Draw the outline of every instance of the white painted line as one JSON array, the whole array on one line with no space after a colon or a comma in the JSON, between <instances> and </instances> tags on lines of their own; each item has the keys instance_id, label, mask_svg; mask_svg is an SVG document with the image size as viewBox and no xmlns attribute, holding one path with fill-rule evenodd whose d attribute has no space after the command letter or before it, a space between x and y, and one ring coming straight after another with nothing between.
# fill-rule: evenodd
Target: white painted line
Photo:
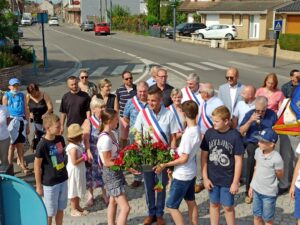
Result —
<instances>
[{"instance_id":1,"label":"white painted line","mask_svg":"<svg viewBox=\"0 0 300 225\"><path fill-rule=\"evenodd\" d=\"M259 67L252 65L244 63L243 63L236 61L228 61L228 63L237 65L250 68L255 69Z\"/></svg>"},{"instance_id":2,"label":"white painted line","mask_svg":"<svg viewBox=\"0 0 300 225\"><path fill-rule=\"evenodd\" d=\"M54 102L57 104L61 104L61 99L57 100Z\"/></svg>"},{"instance_id":3,"label":"white painted line","mask_svg":"<svg viewBox=\"0 0 300 225\"><path fill-rule=\"evenodd\" d=\"M133 74L138 73L142 73L145 67L145 65L143 64L138 64L136 65L135 65L131 72Z\"/></svg>"},{"instance_id":4,"label":"white painted line","mask_svg":"<svg viewBox=\"0 0 300 225\"><path fill-rule=\"evenodd\" d=\"M109 67L100 67L98 68L89 75L91 77L98 77L102 75L108 68Z\"/></svg>"},{"instance_id":5,"label":"white painted line","mask_svg":"<svg viewBox=\"0 0 300 225\"><path fill-rule=\"evenodd\" d=\"M176 67L182 69L186 71L192 71L195 70L189 67L184 66L176 63L165 63L171 66Z\"/></svg>"},{"instance_id":6,"label":"white painted line","mask_svg":"<svg viewBox=\"0 0 300 225\"><path fill-rule=\"evenodd\" d=\"M60 72L66 69L62 68L58 68L56 69L55 69L50 72L46 73L47 76L52 76L59 73Z\"/></svg>"},{"instance_id":7,"label":"white painted line","mask_svg":"<svg viewBox=\"0 0 300 225\"><path fill-rule=\"evenodd\" d=\"M213 67L224 70L227 70L228 68L229 67L222 66L214 63L208 62L201 62L199 63L203 64Z\"/></svg>"},{"instance_id":8,"label":"white painted line","mask_svg":"<svg viewBox=\"0 0 300 225\"><path fill-rule=\"evenodd\" d=\"M189 62L188 62L184 64L197 68L208 71L210 70L214 70L210 68L205 66L200 65L195 63Z\"/></svg>"},{"instance_id":9,"label":"white painted line","mask_svg":"<svg viewBox=\"0 0 300 225\"><path fill-rule=\"evenodd\" d=\"M126 54L132 57L136 57L136 55L129 53Z\"/></svg>"},{"instance_id":10,"label":"white painted line","mask_svg":"<svg viewBox=\"0 0 300 225\"><path fill-rule=\"evenodd\" d=\"M123 73L126 69L128 66L129 65L120 65L122 66L118 66L112 71L111 75L119 75Z\"/></svg>"}]
</instances>

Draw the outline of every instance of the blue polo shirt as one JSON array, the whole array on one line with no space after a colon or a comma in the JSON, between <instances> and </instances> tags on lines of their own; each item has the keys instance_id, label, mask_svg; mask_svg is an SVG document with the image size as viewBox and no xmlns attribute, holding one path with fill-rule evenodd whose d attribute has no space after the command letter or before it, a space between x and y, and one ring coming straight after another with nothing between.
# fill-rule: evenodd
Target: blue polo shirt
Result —
<instances>
[{"instance_id":1,"label":"blue polo shirt","mask_svg":"<svg viewBox=\"0 0 300 225\"><path fill-rule=\"evenodd\" d=\"M259 132L267 128L272 128L272 126L276 123L277 119L277 115L276 114L273 110L267 108L264 118L261 119L259 125L256 121L252 122L247 132L246 131L246 136L244 137L244 141L247 143L258 143L258 140L253 136L258 135ZM251 109L248 113L247 112L243 120L240 125L240 127L244 125L250 118L255 111L255 109Z\"/></svg>"},{"instance_id":2,"label":"blue polo shirt","mask_svg":"<svg viewBox=\"0 0 300 225\"><path fill-rule=\"evenodd\" d=\"M123 116L124 117L128 118L130 121L130 127L131 129L134 125L136 121L136 119L139 113L134 105L132 101L132 99L129 99L126 104L124 109ZM142 105L144 104L138 99L138 102Z\"/></svg>"}]
</instances>

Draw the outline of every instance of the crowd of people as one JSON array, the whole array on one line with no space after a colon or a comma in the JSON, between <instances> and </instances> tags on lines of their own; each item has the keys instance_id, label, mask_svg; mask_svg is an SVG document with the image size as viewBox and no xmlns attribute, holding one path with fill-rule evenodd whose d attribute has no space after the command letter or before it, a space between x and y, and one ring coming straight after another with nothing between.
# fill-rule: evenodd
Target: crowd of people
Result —
<instances>
[{"instance_id":1,"label":"crowd of people","mask_svg":"<svg viewBox=\"0 0 300 225\"><path fill-rule=\"evenodd\" d=\"M151 68L149 80L134 83L130 70L122 73L122 85L112 94L112 82L107 79L100 80L98 86L89 81L88 72L83 70L78 77L70 76L67 80L68 92L63 95L59 111L60 117L54 114L51 97L42 91L36 83L28 84L26 96L20 90L20 81L14 78L9 81L9 91L4 94L0 108L0 164L9 166L13 164L16 149L18 164L25 175L32 173L24 158L24 144L29 133L29 123L33 123L33 138L31 142L31 148L35 153L34 169L37 193L42 196L47 210L49 225L54 217L57 225L62 225L64 212L69 198L71 209L70 216L88 216L88 209L94 205L94 189L102 188L102 198L108 208L107 213L107 224L125 224L131 209L125 192L126 183L123 171L111 169L121 149L135 142L135 136L129 131L133 128L140 133L153 129L152 140L166 144L177 152L179 157L173 161L153 166L153 171L139 171L132 168L128 170L135 176L130 188L137 188L144 184L148 212L142 224L149 225L155 222L159 225L165 225L164 214L165 206L177 225L186 224L179 208L183 199L187 204L190 224L198 225L198 211L194 194L206 189L209 193L210 207L210 220L212 225L219 225L221 205L223 207L227 224L235 224L234 194L237 194L244 174L246 187L245 202L253 205L254 224L273 224L277 196L289 192L291 198L295 199L295 217L300 225L300 159L296 159L300 151L300 137L283 134L277 135L272 128L278 120L277 114L284 99L293 97L293 92L300 81L300 71L295 69L290 72L290 80L279 89L276 73L268 73L261 87L240 83L238 68L228 68L225 77L227 81L216 90L212 83L200 83L199 75L192 73L187 76L186 87L179 89L168 84L168 71L161 67L155 66ZM155 192L154 188L159 179L164 187L161 192ZM87 201L82 208L81 200L87 191ZM166 185L170 183L168 199L166 201ZM278 138L280 142L279 151L275 150ZM246 167L242 164L246 152ZM171 173L169 167L175 167Z\"/></svg>"}]
</instances>

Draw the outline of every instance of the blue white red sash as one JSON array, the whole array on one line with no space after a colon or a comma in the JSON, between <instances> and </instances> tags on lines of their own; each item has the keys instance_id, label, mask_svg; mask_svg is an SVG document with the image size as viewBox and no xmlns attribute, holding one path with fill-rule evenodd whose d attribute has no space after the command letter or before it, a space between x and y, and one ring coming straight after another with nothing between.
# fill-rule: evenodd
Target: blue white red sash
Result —
<instances>
[{"instance_id":1,"label":"blue white red sash","mask_svg":"<svg viewBox=\"0 0 300 225\"><path fill-rule=\"evenodd\" d=\"M208 129L213 127L213 124L206 112L206 106L207 106L206 102L202 104L200 117L199 118L198 125L201 125L201 121L203 121L204 126Z\"/></svg>"},{"instance_id":2,"label":"blue white red sash","mask_svg":"<svg viewBox=\"0 0 300 225\"><path fill-rule=\"evenodd\" d=\"M189 99L197 103L198 106L200 106L200 103L198 99L194 93L187 87L184 89Z\"/></svg>"},{"instance_id":3,"label":"blue white red sash","mask_svg":"<svg viewBox=\"0 0 300 225\"><path fill-rule=\"evenodd\" d=\"M143 115L146 120L147 123L149 127L153 127L154 133L154 135L158 142L160 141L164 143L164 144L168 144L168 140L166 134L164 133L157 120L150 109L148 108L146 108L142 110Z\"/></svg>"},{"instance_id":4,"label":"blue white red sash","mask_svg":"<svg viewBox=\"0 0 300 225\"><path fill-rule=\"evenodd\" d=\"M100 122L101 121L94 116L93 114L90 118L90 121L95 128L98 129L99 129Z\"/></svg>"},{"instance_id":5,"label":"blue white red sash","mask_svg":"<svg viewBox=\"0 0 300 225\"><path fill-rule=\"evenodd\" d=\"M168 109L172 112L174 113L176 120L177 123L179 127L179 131L181 132L185 131L184 130L182 123L181 123L179 115L173 103L172 105L168 106Z\"/></svg>"},{"instance_id":6,"label":"blue white red sash","mask_svg":"<svg viewBox=\"0 0 300 225\"><path fill-rule=\"evenodd\" d=\"M132 102L138 112L139 112L144 109L144 107L140 102L137 97L138 96L134 96L132 99Z\"/></svg>"}]
</instances>

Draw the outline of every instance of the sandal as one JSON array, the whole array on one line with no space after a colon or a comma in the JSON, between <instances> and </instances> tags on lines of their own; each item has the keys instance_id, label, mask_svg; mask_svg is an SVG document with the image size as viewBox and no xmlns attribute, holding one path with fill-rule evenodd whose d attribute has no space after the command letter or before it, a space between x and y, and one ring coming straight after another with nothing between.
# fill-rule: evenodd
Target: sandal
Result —
<instances>
[{"instance_id":1,"label":"sandal","mask_svg":"<svg viewBox=\"0 0 300 225\"><path fill-rule=\"evenodd\" d=\"M94 201L93 198L91 198L87 201L86 206L88 207L92 207L94 205Z\"/></svg>"},{"instance_id":2,"label":"sandal","mask_svg":"<svg viewBox=\"0 0 300 225\"><path fill-rule=\"evenodd\" d=\"M78 217L83 216L83 213L76 209L75 210L71 210L70 216L74 217Z\"/></svg>"}]
</instances>

